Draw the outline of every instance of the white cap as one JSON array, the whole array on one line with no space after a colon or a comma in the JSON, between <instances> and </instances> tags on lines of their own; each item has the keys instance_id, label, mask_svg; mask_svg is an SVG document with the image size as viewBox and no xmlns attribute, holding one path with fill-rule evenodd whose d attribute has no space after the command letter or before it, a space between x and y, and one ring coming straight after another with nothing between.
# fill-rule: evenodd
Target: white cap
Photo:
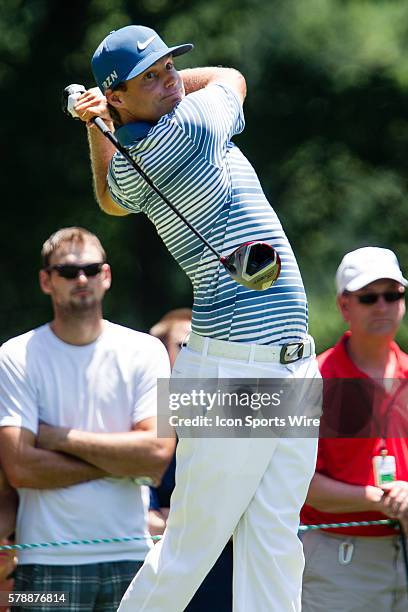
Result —
<instances>
[{"instance_id":1,"label":"white cap","mask_svg":"<svg viewBox=\"0 0 408 612\"><path fill-rule=\"evenodd\" d=\"M364 247L348 253L344 256L337 270L336 275L337 294L341 294L345 291L356 291L377 280L382 279L390 279L398 282L407 287L408 282L403 276L396 256L393 251L384 248L374 247Z\"/></svg>"}]
</instances>

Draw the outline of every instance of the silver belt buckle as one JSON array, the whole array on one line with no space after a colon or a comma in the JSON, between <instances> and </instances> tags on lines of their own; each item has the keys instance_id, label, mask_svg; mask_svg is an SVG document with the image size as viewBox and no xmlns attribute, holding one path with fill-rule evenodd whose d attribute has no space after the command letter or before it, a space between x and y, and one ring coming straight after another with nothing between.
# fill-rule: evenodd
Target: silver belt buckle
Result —
<instances>
[{"instance_id":1,"label":"silver belt buckle","mask_svg":"<svg viewBox=\"0 0 408 612\"><path fill-rule=\"evenodd\" d=\"M283 345L280 354L280 364L287 364L295 362L299 360L303 357L304 349L304 342L298 342L296 343L290 343Z\"/></svg>"}]
</instances>

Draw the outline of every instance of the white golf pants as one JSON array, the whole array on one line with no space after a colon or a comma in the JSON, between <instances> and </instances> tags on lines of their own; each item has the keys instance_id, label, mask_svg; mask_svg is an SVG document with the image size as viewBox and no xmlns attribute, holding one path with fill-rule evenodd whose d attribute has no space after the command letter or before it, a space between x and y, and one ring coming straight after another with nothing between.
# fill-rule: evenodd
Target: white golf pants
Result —
<instances>
[{"instance_id":1,"label":"white golf pants","mask_svg":"<svg viewBox=\"0 0 408 612\"><path fill-rule=\"evenodd\" d=\"M118 612L182 612L232 535L234 544L233 612L298 612L301 608L301 585L304 560L301 542L297 536L300 509L304 502L315 467L317 444L316 438L182 438L177 446L176 486L172 495L168 524L162 540L150 550L143 566L126 591ZM181 378L299 378L310 379L319 377L316 359L312 357L287 365L272 362L244 362L231 359L208 357L187 348L182 350L175 364L173 376Z\"/></svg>"}]
</instances>

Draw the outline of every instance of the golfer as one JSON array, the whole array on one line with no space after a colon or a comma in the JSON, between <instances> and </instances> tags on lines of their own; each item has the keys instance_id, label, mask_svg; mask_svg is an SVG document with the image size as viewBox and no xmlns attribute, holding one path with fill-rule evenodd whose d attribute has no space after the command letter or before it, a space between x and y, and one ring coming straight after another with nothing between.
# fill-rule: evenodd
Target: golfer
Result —
<instances>
[{"instance_id":1,"label":"golfer","mask_svg":"<svg viewBox=\"0 0 408 612\"><path fill-rule=\"evenodd\" d=\"M144 212L155 225L165 245L189 277L194 289L192 332L187 347L182 350L174 366L173 376L184 378L245 378L313 379L319 377L312 338L307 333L307 302L297 263L278 218L265 197L253 167L230 139L244 129L243 103L247 92L244 77L234 69L214 67L176 71L174 58L193 49L191 43L168 47L154 30L141 26L128 26L111 33L100 43L92 59L92 69L100 91L93 89L81 95L75 109L81 119L87 123L95 190L100 207L110 215ZM182 612L229 539L234 536L234 612L284 612L300 610L301 579L304 562L301 545L297 537L299 514L315 467L316 439L250 438L233 439L196 437L181 439L178 446L176 480L167 528L162 541L154 547L122 600L119 611ZM229 253L245 241L263 241L272 245L280 255L282 265L280 277L272 287L260 293L237 284L190 229L166 205L90 122L95 115L103 118L119 140L162 192L221 253Z\"/></svg>"}]
</instances>

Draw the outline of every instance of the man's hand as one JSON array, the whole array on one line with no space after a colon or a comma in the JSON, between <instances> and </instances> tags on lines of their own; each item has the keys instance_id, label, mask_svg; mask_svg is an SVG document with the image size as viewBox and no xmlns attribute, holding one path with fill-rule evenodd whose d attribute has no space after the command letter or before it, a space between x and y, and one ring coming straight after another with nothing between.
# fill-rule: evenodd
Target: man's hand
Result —
<instances>
[{"instance_id":1,"label":"man's hand","mask_svg":"<svg viewBox=\"0 0 408 612\"><path fill-rule=\"evenodd\" d=\"M107 472L112 476L137 478L142 477L150 477L153 481L154 485L158 485L174 451L175 439L162 439L156 437L156 418L149 417L132 426L131 431L106 433L102 432L92 432L63 427L40 424L37 438L37 447L49 451L55 451L78 458Z\"/></svg>"},{"instance_id":2,"label":"man's hand","mask_svg":"<svg viewBox=\"0 0 408 612\"><path fill-rule=\"evenodd\" d=\"M150 535L155 536L162 535L165 529L166 525L166 519L162 513L158 510L150 509L148 515L148 528Z\"/></svg>"},{"instance_id":3,"label":"man's hand","mask_svg":"<svg viewBox=\"0 0 408 612\"><path fill-rule=\"evenodd\" d=\"M13 488L47 489L64 487L108 476L106 472L86 462L64 454L37 447L34 433L24 428L8 426L0 428L0 460L8 481Z\"/></svg>"},{"instance_id":4,"label":"man's hand","mask_svg":"<svg viewBox=\"0 0 408 612\"><path fill-rule=\"evenodd\" d=\"M313 507L321 511L334 513L345 512L382 511L378 507L384 494L380 488L372 486L353 485L336 480L316 471L311 481L306 502Z\"/></svg>"},{"instance_id":5,"label":"man's hand","mask_svg":"<svg viewBox=\"0 0 408 612\"><path fill-rule=\"evenodd\" d=\"M408 482L404 481L394 481L394 482L384 485L380 488L385 492L379 504L379 510L391 518L399 520L405 532L408 536Z\"/></svg>"},{"instance_id":6,"label":"man's hand","mask_svg":"<svg viewBox=\"0 0 408 612\"><path fill-rule=\"evenodd\" d=\"M72 446L72 442L76 435L84 434L86 437L89 433L71 429L71 428L59 426L52 426L43 422L39 426L36 442L36 447L44 450L60 452L80 457L80 452L76 455L75 450ZM155 470L151 471L147 474L153 481L153 486L159 486L163 472L163 467L159 464ZM87 453L86 459L90 464L98 466L98 458ZM128 476L140 477L140 474L135 474L125 474ZM103 449L105 455L109 449ZM71 432L71 438L67 435ZM114 476L121 476L119 473ZM113 434L107 434L108 436Z\"/></svg>"},{"instance_id":7,"label":"man's hand","mask_svg":"<svg viewBox=\"0 0 408 612\"><path fill-rule=\"evenodd\" d=\"M13 550L9 551L0 551L0 582L4 581L7 577L15 569L16 565L16 552ZM0 541L0 545L7 545L11 543L8 540L2 539Z\"/></svg>"},{"instance_id":8,"label":"man's hand","mask_svg":"<svg viewBox=\"0 0 408 612\"><path fill-rule=\"evenodd\" d=\"M109 113L106 97L101 93L100 88L96 87L88 90L79 96L78 100L74 107L75 110L81 120L85 122L88 126L92 127L91 119L96 116L100 117L104 120L111 123L112 119Z\"/></svg>"},{"instance_id":9,"label":"man's hand","mask_svg":"<svg viewBox=\"0 0 408 612\"><path fill-rule=\"evenodd\" d=\"M36 440L36 446L45 450L55 451L59 450L59 444L66 438L70 428L65 427L53 426L44 423L39 425L38 433Z\"/></svg>"}]
</instances>

